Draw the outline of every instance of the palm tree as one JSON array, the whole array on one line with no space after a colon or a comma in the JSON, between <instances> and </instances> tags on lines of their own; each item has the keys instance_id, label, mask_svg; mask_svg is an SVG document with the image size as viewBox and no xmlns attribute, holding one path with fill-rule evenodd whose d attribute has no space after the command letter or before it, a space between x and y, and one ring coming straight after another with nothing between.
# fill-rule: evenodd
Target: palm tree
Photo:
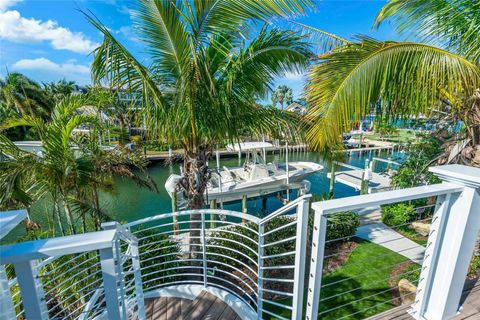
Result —
<instances>
[{"instance_id":1,"label":"palm tree","mask_svg":"<svg viewBox=\"0 0 480 320\"><path fill-rule=\"evenodd\" d=\"M292 89L288 87L285 85L281 85L277 87L277 89L272 93L272 97L271 99L274 106L278 103L282 104L281 105L281 108L283 111L285 102L287 105L292 103L293 101L293 96Z\"/></svg>"},{"instance_id":2,"label":"palm tree","mask_svg":"<svg viewBox=\"0 0 480 320\"><path fill-rule=\"evenodd\" d=\"M40 85L22 74L14 72L15 73L10 73L6 76L5 81L0 81L0 100L4 102L8 107L13 108L21 115L28 115L48 118L52 105L48 100L47 96Z\"/></svg>"},{"instance_id":3,"label":"palm tree","mask_svg":"<svg viewBox=\"0 0 480 320\"><path fill-rule=\"evenodd\" d=\"M41 118L27 115L13 118L3 124L1 128L9 128L17 126L26 126L36 128L42 142L42 154L37 154L19 149L3 135L0 135L0 148L8 157L0 162L0 205L5 206L29 206L32 202L45 196L52 197L54 218L58 223L62 234L78 232L77 215L81 218L83 232L88 228L87 214L91 215L98 230L101 212L98 200L98 189L112 190L112 175L119 175L131 178L140 185L152 188L156 187L149 178L142 178L138 173L143 174L145 166L144 158L127 151L119 150L109 153L100 147L96 133L100 125L95 115L79 114L78 109L90 102L84 95L67 96L55 105L50 121L46 121ZM90 128L90 134L84 135L76 134L75 129L81 126ZM67 228L63 227L61 213L64 213L67 221Z\"/></svg>"},{"instance_id":4,"label":"palm tree","mask_svg":"<svg viewBox=\"0 0 480 320\"><path fill-rule=\"evenodd\" d=\"M180 184L187 191L188 208L199 208L204 206L204 194L210 174L206 162L211 148L219 141L240 139L244 128L258 135L272 131L286 131L288 122L282 113L262 108L255 103L256 99L265 96L275 78L289 71L298 72L307 65L310 55L308 43L302 41L302 37L293 32L264 27L251 40L251 26L255 23L304 13L312 4L311 0L262 1L212 0L196 1L150 0L139 2L134 14L136 35L144 44L148 65L142 63L120 43L116 40L107 27L91 15L87 15L88 20L104 35L104 42L95 50L92 68L93 79L98 82L103 81L109 88L126 88L134 92L141 92L149 134L183 146L184 152L184 176Z\"/></svg>"},{"instance_id":5,"label":"palm tree","mask_svg":"<svg viewBox=\"0 0 480 320\"><path fill-rule=\"evenodd\" d=\"M68 96L74 92L76 87L75 82L73 81L68 81L65 79L63 79L57 82L43 83L44 88L47 94L52 98L56 100L60 100Z\"/></svg>"},{"instance_id":6,"label":"palm tree","mask_svg":"<svg viewBox=\"0 0 480 320\"><path fill-rule=\"evenodd\" d=\"M480 158L480 3L469 0L391 0L379 13L375 22L377 26L389 18L394 21L399 31L411 33L424 42L384 42L363 36L358 37L352 42L344 40L334 49L320 56L320 62L310 70L307 97L311 106L307 118L311 126L307 134L307 138L315 148L324 149L333 143L339 142L342 132L350 130L354 120L360 118L373 110L386 120L413 115L425 114L430 115L437 111L445 111L466 124L470 151L475 150ZM471 153L464 160L473 159Z\"/></svg>"}]
</instances>

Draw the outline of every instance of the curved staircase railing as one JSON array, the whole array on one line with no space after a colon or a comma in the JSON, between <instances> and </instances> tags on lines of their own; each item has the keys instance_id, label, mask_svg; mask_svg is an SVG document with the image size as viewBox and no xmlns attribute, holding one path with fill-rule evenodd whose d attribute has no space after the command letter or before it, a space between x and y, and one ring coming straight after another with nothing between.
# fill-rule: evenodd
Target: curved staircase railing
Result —
<instances>
[{"instance_id":1,"label":"curved staircase railing","mask_svg":"<svg viewBox=\"0 0 480 320\"><path fill-rule=\"evenodd\" d=\"M304 268L307 238L308 202L310 194L299 198L263 219L247 214L232 211L208 209L184 211L159 215L135 221L125 225L139 241L140 260L143 288L146 294L151 295L163 288L181 285L200 285L220 288L234 295L258 314L259 319L265 314L281 319L296 319L301 310L303 295L303 290Z\"/></svg>"}]
</instances>

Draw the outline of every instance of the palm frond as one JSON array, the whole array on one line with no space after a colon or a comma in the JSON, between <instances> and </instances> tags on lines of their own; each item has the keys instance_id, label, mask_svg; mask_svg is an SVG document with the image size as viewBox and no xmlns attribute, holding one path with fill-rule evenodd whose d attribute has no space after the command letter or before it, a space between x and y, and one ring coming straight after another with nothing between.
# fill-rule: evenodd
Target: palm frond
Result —
<instances>
[{"instance_id":1,"label":"palm frond","mask_svg":"<svg viewBox=\"0 0 480 320\"><path fill-rule=\"evenodd\" d=\"M257 20L262 23L269 22L273 19L278 18L287 18L302 15L308 10L313 8L313 1L309 0L295 1L297 0L277 1L260 1L246 0L242 1L232 0L195 0L192 12L195 15L190 17L192 33L194 37L195 49L198 49L199 44L209 40L211 34L217 35L232 32L237 32L246 21Z\"/></svg>"},{"instance_id":2,"label":"palm frond","mask_svg":"<svg viewBox=\"0 0 480 320\"><path fill-rule=\"evenodd\" d=\"M462 57L439 48L419 43L399 42L380 42L370 38L362 37L359 42L337 48L333 53L322 56L322 62L313 67L309 75L308 93L307 97L311 107L306 118L312 126L308 132L307 137L312 143L314 147L323 148L330 142L338 142L342 133L351 129L353 120L358 120L372 110L374 106L380 106L379 113L397 116L408 115L429 114L435 105L441 101L442 92L446 87L449 92L459 95L469 96L480 83L480 71L476 65Z\"/></svg>"},{"instance_id":3,"label":"palm frond","mask_svg":"<svg viewBox=\"0 0 480 320\"><path fill-rule=\"evenodd\" d=\"M104 40L100 46L94 51L94 59L92 63L92 77L95 83L99 83L102 81L106 81L109 87L113 87L117 89L125 88L135 92L142 92L145 100L151 102L160 108L164 108L166 104L165 100L158 86L152 78L147 69L121 44L116 39L104 25L92 14L84 13L88 21L103 34Z\"/></svg>"},{"instance_id":4,"label":"palm frond","mask_svg":"<svg viewBox=\"0 0 480 320\"><path fill-rule=\"evenodd\" d=\"M328 32L308 25L291 20L292 21L288 21L292 24L294 30L298 32L306 37L310 40L317 52L317 53L322 54L329 52L341 45L350 43L350 41L337 35Z\"/></svg>"},{"instance_id":5,"label":"palm frond","mask_svg":"<svg viewBox=\"0 0 480 320\"><path fill-rule=\"evenodd\" d=\"M378 26L388 20L392 20L399 32L420 36L423 40L431 43L444 46L449 49L453 49L458 53L463 55L469 60L480 62L480 2L475 0L390 0L377 15L374 26Z\"/></svg>"},{"instance_id":6,"label":"palm frond","mask_svg":"<svg viewBox=\"0 0 480 320\"><path fill-rule=\"evenodd\" d=\"M185 24L181 23L182 19L182 15L183 1L171 1L154 0L150 1L141 1L138 9L133 12L135 27L141 40L148 46L146 50L152 57L154 72L161 74L164 80L173 85L182 77L188 76L189 54L189 39L190 35L187 30Z\"/></svg>"}]
</instances>

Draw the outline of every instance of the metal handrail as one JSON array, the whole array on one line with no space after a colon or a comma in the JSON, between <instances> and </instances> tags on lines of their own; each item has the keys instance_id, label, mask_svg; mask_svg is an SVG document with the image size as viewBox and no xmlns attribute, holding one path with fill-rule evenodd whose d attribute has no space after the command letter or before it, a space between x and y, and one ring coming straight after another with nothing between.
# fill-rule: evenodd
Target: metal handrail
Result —
<instances>
[{"instance_id":1,"label":"metal handrail","mask_svg":"<svg viewBox=\"0 0 480 320\"><path fill-rule=\"evenodd\" d=\"M198 284L220 288L236 296L261 317L265 310L263 302L270 302L263 293L270 287L265 288L265 283L274 281L292 284L294 279L279 279L268 274L269 267L274 267L277 262L279 270L284 270L293 276L293 271L285 269L285 258L281 263L270 259L288 256L287 261L297 256L306 246L298 246L297 236L289 235L269 243L265 242L266 233L264 226L277 217L297 208L297 212L288 215L291 219L280 222L288 227L295 225L300 216L306 218L304 207L311 195L304 195L263 219L252 215L234 211L211 209L182 211L156 215L122 225L116 222L102 223L102 231L3 246L0 254L1 264L28 265L25 273L16 270L18 278L9 281L10 286L19 286L23 291L16 296L28 299L14 305L26 308L19 311L29 318L47 319L49 311L57 317L67 316L85 320L93 316L125 319L134 312L139 319L144 319L143 292L181 284ZM297 250L272 254L270 250L288 243L290 247L296 245ZM29 281L34 281L33 301L30 293L26 296L24 285ZM198 224L192 228L174 229L179 224L187 224L193 222ZM56 266L65 271L61 278L50 270ZM287 296L296 297L298 292L289 289L284 292ZM294 313L296 306L288 305L284 308ZM198 220L186 218L193 214L199 215ZM277 225L271 231L276 232L283 229ZM57 291L62 294L61 301L55 295ZM263 264L267 258L270 262L266 268ZM176 221L177 217L182 217L182 221ZM195 256L187 259L186 254ZM303 211L298 215L300 206ZM32 264L35 259L40 263ZM198 232L193 235L186 232ZM297 227L297 232L304 229Z\"/></svg>"},{"instance_id":2,"label":"metal handrail","mask_svg":"<svg viewBox=\"0 0 480 320\"><path fill-rule=\"evenodd\" d=\"M264 224L276 217L286 212L287 212L297 206L301 203L307 199L309 199L313 196L310 194L306 194L290 202L286 205L280 208L267 216L259 221L260 224Z\"/></svg>"}]
</instances>

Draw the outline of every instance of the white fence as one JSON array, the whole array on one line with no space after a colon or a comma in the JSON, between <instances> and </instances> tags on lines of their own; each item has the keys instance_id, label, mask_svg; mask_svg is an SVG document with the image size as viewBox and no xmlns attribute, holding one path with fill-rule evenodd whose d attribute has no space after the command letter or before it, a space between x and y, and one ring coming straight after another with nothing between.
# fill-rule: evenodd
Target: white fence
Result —
<instances>
[{"instance_id":1,"label":"white fence","mask_svg":"<svg viewBox=\"0 0 480 320\"><path fill-rule=\"evenodd\" d=\"M323 266L325 251L328 220L329 216L335 213L350 210L356 210L399 202L431 197L437 197L437 202L433 216L420 275L415 301L411 310L411 315L418 319L448 319L454 316L458 311L462 291L480 225L480 169L456 165L430 168L432 172L439 176L444 182L439 184L332 200L314 203L312 207L315 211L312 245L306 315L306 319L317 319L321 313L319 309L321 301Z\"/></svg>"}]
</instances>

